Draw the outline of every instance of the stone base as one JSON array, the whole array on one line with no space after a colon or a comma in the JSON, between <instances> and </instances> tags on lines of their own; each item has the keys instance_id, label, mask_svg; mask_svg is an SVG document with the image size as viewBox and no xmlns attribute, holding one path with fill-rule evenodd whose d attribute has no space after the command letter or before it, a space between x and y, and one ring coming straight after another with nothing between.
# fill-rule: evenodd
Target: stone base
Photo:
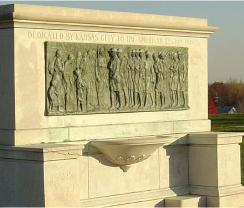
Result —
<instances>
[{"instance_id":1,"label":"stone base","mask_svg":"<svg viewBox=\"0 0 244 208\"><path fill-rule=\"evenodd\" d=\"M83 145L67 144L47 144L16 146L0 146L0 200L0 206L9 207L19 206L28 207L141 207L161 207L166 206L175 207L197 207L201 206L238 207L244 206L244 188L240 182L240 154L239 143L242 138L242 134L204 132L204 133L189 134L189 138L173 139L170 144L160 148L151 155L148 159L132 165L131 169L125 173L117 166L108 161L97 149L88 144Z\"/></svg>"},{"instance_id":2,"label":"stone base","mask_svg":"<svg viewBox=\"0 0 244 208\"><path fill-rule=\"evenodd\" d=\"M0 185L1 183L0 196L0 206L9 207L19 206L28 207L107 207L123 207L127 206L132 207L160 207L164 206L164 198L179 195L184 195L189 194L188 185L188 177L187 164L188 156L187 147L184 140L176 142L164 148L160 148L150 157L146 160L139 163L134 164L129 171L125 173L117 166L111 163L100 153L84 147L90 145L52 144L47 144L16 146L0 146Z\"/></svg>"},{"instance_id":3,"label":"stone base","mask_svg":"<svg viewBox=\"0 0 244 208\"><path fill-rule=\"evenodd\" d=\"M79 173L79 162L77 158L81 155L81 146L50 144L45 145L33 145L18 147L4 146L0 146L0 192L0 207L71 207L79 207L79 190L80 186Z\"/></svg>"},{"instance_id":4,"label":"stone base","mask_svg":"<svg viewBox=\"0 0 244 208\"><path fill-rule=\"evenodd\" d=\"M244 205L244 192L242 193L237 193L232 195L217 197L207 197L207 206L212 207L243 207Z\"/></svg>"},{"instance_id":5,"label":"stone base","mask_svg":"<svg viewBox=\"0 0 244 208\"><path fill-rule=\"evenodd\" d=\"M240 149L240 144L242 141L243 133L214 132L192 133L188 134L189 154L189 193L208 197L207 198L207 206L214 207L239 207L244 206L244 188L241 184Z\"/></svg>"},{"instance_id":6,"label":"stone base","mask_svg":"<svg viewBox=\"0 0 244 208\"><path fill-rule=\"evenodd\" d=\"M204 196L190 195L186 195L184 196L177 196L166 198L165 199L165 207L206 207L206 197Z\"/></svg>"},{"instance_id":7,"label":"stone base","mask_svg":"<svg viewBox=\"0 0 244 208\"><path fill-rule=\"evenodd\" d=\"M178 186L180 187L168 188L160 189L156 190L146 191L134 193L130 193L121 195L110 196L97 198L93 198L84 200L81 200L80 205L80 207L164 207L164 198L169 197L175 196L177 194L181 195L188 194L188 190L186 186Z\"/></svg>"}]
</instances>

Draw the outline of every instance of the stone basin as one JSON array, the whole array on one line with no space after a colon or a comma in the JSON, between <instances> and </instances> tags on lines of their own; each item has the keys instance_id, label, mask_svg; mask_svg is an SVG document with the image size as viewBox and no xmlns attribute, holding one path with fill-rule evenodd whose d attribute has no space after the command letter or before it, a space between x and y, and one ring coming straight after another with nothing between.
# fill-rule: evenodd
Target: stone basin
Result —
<instances>
[{"instance_id":1,"label":"stone basin","mask_svg":"<svg viewBox=\"0 0 244 208\"><path fill-rule=\"evenodd\" d=\"M91 141L90 144L91 145L97 148L105 157L107 159L114 164L119 165L121 169L126 173L131 166L131 165L145 160L151 156L158 148L165 145L174 138L167 136L149 136L147 137L115 139L111 139Z\"/></svg>"}]
</instances>

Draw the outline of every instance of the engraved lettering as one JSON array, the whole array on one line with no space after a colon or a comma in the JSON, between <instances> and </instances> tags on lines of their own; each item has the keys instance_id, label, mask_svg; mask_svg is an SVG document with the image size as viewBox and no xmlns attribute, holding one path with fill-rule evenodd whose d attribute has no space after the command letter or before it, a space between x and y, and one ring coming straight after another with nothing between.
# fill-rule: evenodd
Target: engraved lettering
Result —
<instances>
[{"instance_id":1,"label":"engraved lettering","mask_svg":"<svg viewBox=\"0 0 244 208\"><path fill-rule=\"evenodd\" d=\"M102 35L101 37L101 41L106 42L113 42L114 41L114 37L116 36L113 35Z\"/></svg>"},{"instance_id":2,"label":"engraved lettering","mask_svg":"<svg viewBox=\"0 0 244 208\"><path fill-rule=\"evenodd\" d=\"M138 42L141 43L152 44L156 44L160 45L163 44L164 40L163 42L163 38L156 38L144 36L145 37L139 37Z\"/></svg>"},{"instance_id":3,"label":"engraved lettering","mask_svg":"<svg viewBox=\"0 0 244 208\"><path fill-rule=\"evenodd\" d=\"M48 39L52 39L51 33L48 33Z\"/></svg>"},{"instance_id":4,"label":"engraved lettering","mask_svg":"<svg viewBox=\"0 0 244 208\"><path fill-rule=\"evenodd\" d=\"M200 45L200 43L196 40L185 40L185 44L188 45Z\"/></svg>"},{"instance_id":5,"label":"engraved lettering","mask_svg":"<svg viewBox=\"0 0 244 208\"><path fill-rule=\"evenodd\" d=\"M133 36L127 36L127 42L135 42L135 37Z\"/></svg>"},{"instance_id":6,"label":"engraved lettering","mask_svg":"<svg viewBox=\"0 0 244 208\"><path fill-rule=\"evenodd\" d=\"M92 43L100 41L101 42L111 43L116 41L122 43L122 42L133 43L145 44L154 45L187 45L200 45L200 44L199 40L195 39L184 39L160 37L156 37L144 35L140 36L121 35L103 34L81 33L74 33L56 32L42 31L38 30L34 30L32 31L28 31L27 33L27 37L33 39L57 40L60 41L65 40L69 41L86 42L90 42Z\"/></svg>"},{"instance_id":7,"label":"engraved lettering","mask_svg":"<svg viewBox=\"0 0 244 208\"><path fill-rule=\"evenodd\" d=\"M33 38L33 33L30 31L28 31L28 38Z\"/></svg>"},{"instance_id":8,"label":"engraved lettering","mask_svg":"<svg viewBox=\"0 0 244 208\"><path fill-rule=\"evenodd\" d=\"M76 41L80 41L80 38L78 34L75 34L75 39Z\"/></svg>"},{"instance_id":9,"label":"engraved lettering","mask_svg":"<svg viewBox=\"0 0 244 208\"><path fill-rule=\"evenodd\" d=\"M124 42L124 36L118 36L118 41L120 42Z\"/></svg>"},{"instance_id":10,"label":"engraved lettering","mask_svg":"<svg viewBox=\"0 0 244 208\"><path fill-rule=\"evenodd\" d=\"M165 41L166 44L175 45L181 44L184 42L180 39L172 39L166 38Z\"/></svg>"}]
</instances>

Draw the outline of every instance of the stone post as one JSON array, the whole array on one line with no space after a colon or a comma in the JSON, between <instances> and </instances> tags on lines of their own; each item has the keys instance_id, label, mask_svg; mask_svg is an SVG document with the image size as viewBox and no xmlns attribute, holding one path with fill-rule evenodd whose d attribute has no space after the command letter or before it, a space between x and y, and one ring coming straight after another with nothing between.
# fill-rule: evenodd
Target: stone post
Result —
<instances>
[{"instance_id":1,"label":"stone post","mask_svg":"<svg viewBox=\"0 0 244 208\"><path fill-rule=\"evenodd\" d=\"M207 206L232 207L239 207L244 205L244 188L241 184L240 148L239 144L242 140L243 133L234 133L212 132L201 132L199 133L191 133L188 135L189 153L189 182L190 194L205 196L207 196Z\"/></svg>"},{"instance_id":2,"label":"stone post","mask_svg":"<svg viewBox=\"0 0 244 208\"><path fill-rule=\"evenodd\" d=\"M39 144L41 145L15 146L0 146L0 198L5 200L0 200L0 205L5 207L9 206L12 207L16 206L33 207L79 207L80 199L80 187L79 162L78 158L81 153L81 146L54 144Z\"/></svg>"}]
</instances>

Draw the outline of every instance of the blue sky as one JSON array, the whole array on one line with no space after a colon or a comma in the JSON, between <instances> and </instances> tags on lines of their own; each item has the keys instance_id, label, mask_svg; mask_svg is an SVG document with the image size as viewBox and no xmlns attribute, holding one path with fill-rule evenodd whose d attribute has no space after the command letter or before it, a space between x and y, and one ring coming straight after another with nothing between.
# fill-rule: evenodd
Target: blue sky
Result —
<instances>
[{"instance_id":1,"label":"blue sky","mask_svg":"<svg viewBox=\"0 0 244 208\"><path fill-rule=\"evenodd\" d=\"M219 27L219 30L210 36L208 43L208 55L209 83L213 83L215 81L221 81L226 82L231 77L236 79L239 81L240 79L244 80L244 60L243 56L244 42L244 1L0 1L0 5L15 3L54 6L80 8L106 10L154 14L176 16L208 19L208 25Z\"/></svg>"}]
</instances>

